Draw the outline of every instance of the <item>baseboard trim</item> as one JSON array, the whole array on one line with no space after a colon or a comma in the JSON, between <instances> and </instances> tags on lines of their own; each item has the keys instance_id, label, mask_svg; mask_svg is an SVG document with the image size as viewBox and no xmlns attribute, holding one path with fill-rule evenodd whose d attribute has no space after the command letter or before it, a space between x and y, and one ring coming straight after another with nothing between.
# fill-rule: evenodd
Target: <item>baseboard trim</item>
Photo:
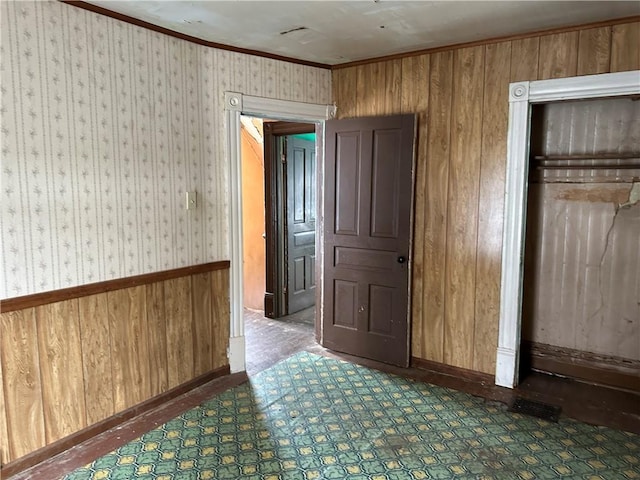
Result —
<instances>
[{"instance_id":1,"label":"baseboard trim","mask_svg":"<svg viewBox=\"0 0 640 480\"><path fill-rule=\"evenodd\" d=\"M246 343L244 335L243 336L233 337L229 338L229 347L228 354L230 369L231 373L238 373L246 370Z\"/></svg>"},{"instance_id":2,"label":"baseboard trim","mask_svg":"<svg viewBox=\"0 0 640 480\"><path fill-rule=\"evenodd\" d=\"M422 370L426 370L458 378L485 385L495 385L495 378L493 375L437 362L423 359L415 357L411 357L411 366Z\"/></svg>"},{"instance_id":3,"label":"baseboard trim","mask_svg":"<svg viewBox=\"0 0 640 480\"><path fill-rule=\"evenodd\" d=\"M640 361L634 361L577 350L532 342L522 342L522 363L536 371L561 375L600 385L604 385L631 391L640 392Z\"/></svg>"},{"instance_id":4,"label":"baseboard trim","mask_svg":"<svg viewBox=\"0 0 640 480\"><path fill-rule=\"evenodd\" d=\"M106 419L50 444L0 467L1 477L10 477L17 474L90 439L160 406L213 380L230 374L229 364L206 373L152 398L116 414Z\"/></svg>"}]
</instances>

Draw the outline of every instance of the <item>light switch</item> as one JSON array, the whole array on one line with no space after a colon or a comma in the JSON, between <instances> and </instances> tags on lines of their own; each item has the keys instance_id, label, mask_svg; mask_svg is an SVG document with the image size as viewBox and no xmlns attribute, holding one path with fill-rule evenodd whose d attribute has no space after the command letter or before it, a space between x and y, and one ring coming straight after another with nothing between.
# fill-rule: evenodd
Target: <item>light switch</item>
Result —
<instances>
[{"instance_id":1,"label":"light switch","mask_svg":"<svg viewBox=\"0 0 640 480\"><path fill-rule=\"evenodd\" d=\"M195 191L188 191L186 192L185 193L185 209L187 210L191 210L196 208L197 206L197 192Z\"/></svg>"}]
</instances>

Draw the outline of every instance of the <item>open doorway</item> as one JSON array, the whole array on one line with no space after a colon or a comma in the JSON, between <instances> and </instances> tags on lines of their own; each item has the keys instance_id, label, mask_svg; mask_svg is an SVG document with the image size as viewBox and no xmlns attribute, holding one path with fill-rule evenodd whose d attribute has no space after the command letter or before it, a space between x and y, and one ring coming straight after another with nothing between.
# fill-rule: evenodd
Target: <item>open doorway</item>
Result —
<instances>
[{"instance_id":1,"label":"open doorway","mask_svg":"<svg viewBox=\"0 0 640 480\"><path fill-rule=\"evenodd\" d=\"M316 176L317 230L323 234L316 236L316 319L316 340L326 348L326 325L350 324L357 318L354 330L368 335L365 347L372 353L355 352L351 347L362 343L349 341L348 345L332 344L333 349L350 354L364 354L375 360L387 361L378 357L389 351L379 337L401 342L403 363L408 362L408 322L409 234L402 241L397 232L410 232L411 207L389 197L399 194L410 201L412 188L400 187L399 176L411 185L413 168L403 168L403 175L394 174L397 155L402 155L404 165L412 166L415 128L404 128L415 123L412 115L357 120L375 123L354 130L350 119L332 122L331 147L326 149L325 121L335 117L335 107L249 96L233 92L225 92L226 145L230 161L230 207L229 214L231 271L230 280L230 296L231 318L228 357L231 372L244 371L246 362L245 322L243 316L243 266L241 144L241 115L314 123L318 132ZM336 279L334 266L347 268L363 263L357 257L359 245L365 245L368 235L386 239L382 269L374 265L379 280L370 281L363 270L350 280ZM333 232L330 237L349 235L354 238L345 249L337 249L331 243L329 259L325 256L326 240L329 231ZM404 275L393 275L394 285L387 285L383 270L404 271ZM324 151L330 151L331 176L326 178ZM394 316L385 315L395 303L403 307L392 309ZM345 192L345 198L336 199L335 192ZM332 276L325 275L327 268L332 268ZM338 323L334 321L336 312L340 312ZM328 321L326 313L330 309L332 316ZM329 196L323 191L330 184ZM389 130L387 121L396 125ZM345 127L344 135L337 130ZM362 156L358 144L363 146Z\"/></svg>"},{"instance_id":2,"label":"open doorway","mask_svg":"<svg viewBox=\"0 0 640 480\"><path fill-rule=\"evenodd\" d=\"M241 116L246 115L254 117L313 123L322 131L325 121L335 116L335 106L323 104L314 104L246 95L242 93L227 91L225 95L224 109L225 113L226 148L229 160L229 196L230 200L229 211L229 251L231 260L230 283L230 329L228 356L231 373L244 371L246 363L245 324L243 313L244 308L243 295L244 276L243 267L243 229L241 155ZM317 236L316 247L317 264L322 266L323 245L321 236ZM322 184L322 155L318 154L316 172L318 185ZM317 205L322 206L322 189L317 189ZM318 213L319 230L322 230L322 208ZM320 328L316 333L316 337L321 341L322 332ZM318 318L322 318L322 307L315 313ZM322 289L318 287L316 295L322 299ZM322 278L322 270L316 272L316 277ZM319 151L324 147L319 141ZM322 301L316 303L321 306Z\"/></svg>"},{"instance_id":3,"label":"open doorway","mask_svg":"<svg viewBox=\"0 0 640 480\"><path fill-rule=\"evenodd\" d=\"M512 388L519 384L520 346L523 294L525 227L527 211L527 194L529 170L531 111L533 105L559 101L582 100L613 97L636 96L640 93L638 82L638 71L631 71L579 77L512 83L509 90L509 125L504 218L500 316L495 380L497 385Z\"/></svg>"},{"instance_id":4,"label":"open doorway","mask_svg":"<svg viewBox=\"0 0 640 480\"><path fill-rule=\"evenodd\" d=\"M268 318L277 318L307 309L315 305L316 217L316 139L315 124L283 122L246 116L241 116L241 138L242 176L244 307L263 311Z\"/></svg>"},{"instance_id":5,"label":"open doorway","mask_svg":"<svg viewBox=\"0 0 640 480\"><path fill-rule=\"evenodd\" d=\"M640 104L634 97L609 97L593 99L545 103L532 105L529 184L527 206L520 373L523 379L532 371L564 376L586 382L640 392L640 307L639 303L640 263L638 244L640 225Z\"/></svg>"},{"instance_id":6,"label":"open doorway","mask_svg":"<svg viewBox=\"0 0 640 480\"><path fill-rule=\"evenodd\" d=\"M249 374L254 374L295 353L315 345L315 325L316 197L316 124L285 122L242 115L241 120L241 167L243 238L243 310L246 344L246 369Z\"/></svg>"},{"instance_id":7,"label":"open doorway","mask_svg":"<svg viewBox=\"0 0 640 480\"><path fill-rule=\"evenodd\" d=\"M263 139L263 120L244 116L241 118L242 196L243 224L243 265L244 281L243 290L244 308L254 310L262 310L265 286L266 271L265 266L266 259L265 238L265 201Z\"/></svg>"},{"instance_id":8,"label":"open doorway","mask_svg":"<svg viewBox=\"0 0 640 480\"><path fill-rule=\"evenodd\" d=\"M265 202L266 262L266 285L264 299L265 317L278 318L312 308L315 304L316 278L316 197L316 128L313 123L265 122L264 127Z\"/></svg>"}]
</instances>

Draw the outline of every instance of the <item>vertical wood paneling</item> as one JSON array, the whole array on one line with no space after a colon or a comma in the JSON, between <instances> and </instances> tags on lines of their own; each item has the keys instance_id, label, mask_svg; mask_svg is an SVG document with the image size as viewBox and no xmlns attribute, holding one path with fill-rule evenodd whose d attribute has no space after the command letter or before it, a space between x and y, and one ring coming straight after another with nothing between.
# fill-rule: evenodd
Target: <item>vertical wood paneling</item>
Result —
<instances>
[{"instance_id":1,"label":"vertical wood paneling","mask_svg":"<svg viewBox=\"0 0 640 480\"><path fill-rule=\"evenodd\" d=\"M357 71L358 73L357 67L350 67L334 72L336 73L340 72L340 77L338 82L333 82L334 87L334 92L337 92L338 97L334 97L336 104L340 106L337 111L337 118L349 118L357 116Z\"/></svg>"},{"instance_id":2,"label":"vertical wood paneling","mask_svg":"<svg viewBox=\"0 0 640 480\"><path fill-rule=\"evenodd\" d=\"M227 352L229 344L230 327L229 274L229 269L211 272L211 282L213 290L211 306L212 308L212 315L213 355L213 368L218 368L224 365L228 365L228 361Z\"/></svg>"},{"instance_id":3,"label":"vertical wood paneling","mask_svg":"<svg viewBox=\"0 0 640 480\"><path fill-rule=\"evenodd\" d=\"M193 324L194 362L194 373L196 376L207 372L213 369L212 320L212 292L211 273L207 272L202 274L192 276L192 288Z\"/></svg>"},{"instance_id":4,"label":"vertical wood paneling","mask_svg":"<svg viewBox=\"0 0 640 480\"><path fill-rule=\"evenodd\" d=\"M386 90L387 86L386 82L387 62L380 62L369 65L368 74L369 96L371 103L370 115L384 115L386 100Z\"/></svg>"},{"instance_id":5,"label":"vertical wood paneling","mask_svg":"<svg viewBox=\"0 0 640 480\"><path fill-rule=\"evenodd\" d=\"M416 161L413 239L412 244L413 249L412 266L412 293L411 306L413 319L412 324L412 351L418 351L421 347L419 340L422 336L422 330L423 322L414 317L422 313L423 277L423 260L425 200L426 184L426 167L428 148L428 140L427 135L428 127L429 77L429 55L422 55L402 59L401 113L417 113L417 118Z\"/></svg>"},{"instance_id":6,"label":"vertical wood paneling","mask_svg":"<svg viewBox=\"0 0 640 480\"><path fill-rule=\"evenodd\" d=\"M46 442L50 443L86 426L86 419L79 318L77 299L36 307L36 317L38 334L39 354L42 387Z\"/></svg>"},{"instance_id":7,"label":"vertical wood paneling","mask_svg":"<svg viewBox=\"0 0 640 480\"><path fill-rule=\"evenodd\" d=\"M384 112L385 100L386 62L367 64L356 67L356 80L357 116L361 117L379 115Z\"/></svg>"},{"instance_id":8,"label":"vertical wood paneling","mask_svg":"<svg viewBox=\"0 0 640 480\"><path fill-rule=\"evenodd\" d=\"M478 221L476 273L474 353L473 370L490 373L495 370L495 352L498 332L496 319L499 315L503 217L506 158L506 143L508 127L508 89L510 74L511 42L505 42L485 46L484 99L482 115L482 145Z\"/></svg>"},{"instance_id":9,"label":"vertical wood paneling","mask_svg":"<svg viewBox=\"0 0 640 480\"><path fill-rule=\"evenodd\" d=\"M471 369L473 365L475 294L475 276L481 142L482 134L482 118L484 63L484 47L458 49L454 53L454 69L451 141L451 151L449 177L445 288L445 363Z\"/></svg>"},{"instance_id":10,"label":"vertical wood paneling","mask_svg":"<svg viewBox=\"0 0 640 480\"><path fill-rule=\"evenodd\" d=\"M493 373L499 316L498 307L506 141L506 117L508 109L507 83L573 75L590 71L604 71L608 49L612 71L639 68L640 23L611 26L611 39L607 40L607 27L520 39L482 47L486 52L486 66L464 65L464 56L474 49L454 50L429 55L430 69L426 75L420 57L402 58L401 112L406 113L428 109L418 117L419 126L423 115L429 120L425 131L419 127L414 226L414 250L412 278L412 356ZM341 116L372 115L380 98L372 98L373 85L380 84L370 76L380 74L380 69L363 65L333 71L334 87L339 96L335 98ZM388 80L390 63L385 61L384 75ZM429 102L422 103L421 95L428 92ZM457 59L455 71L451 63L454 51ZM445 258L452 271L445 274ZM444 343L445 323L449 340ZM454 336L460 339L460 343L451 343ZM421 147L426 137L426 153ZM452 110L452 98L457 99ZM477 223L477 238L473 235ZM469 69L477 72L470 76Z\"/></svg>"},{"instance_id":11,"label":"vertical wood paneling","mask_svg":"<svg viewBox=\"0 0 640 480\"><path fill-rule=\"evenodd\" d=\"M400 113L402 109L402 59L396 59L385 62L384 102L384 107L381 113L385 115L388 115Z\"/></svg>"},{"instance_id":12,"label":"vertical wood paneling","mask_svg":"<svg viewBox=\"0 0 640 480\"><path fill-rule=\"evenodd\" d=\"M402 59L401 70L401 94L400 98L401 106L401 113L411 113L424 111L428 111L429 87L429 69L430 55L421 55L419 56L407 57Z\"/></svg>"},{"instance_id":13,"label":"vertical wood paneling","mask_svg":"<svg viewBox=\"0 0 640 480\"><path fill-rule=\"evenodd\" d=\"M354 93L356 97L356 110L355 112L357 117L369 116L373 110L374 105L370 97L370 88L368 84L369 72L369 65L360 65L355 67L356 73L356 89Z\"/></svg>"},{"instance_id":14,"label":"vertical wood paneling","mask_svg":"<svg viewBox=\"0 0 640 480\"><path fill-rule=\"evenodd\" d=\"M540 39L540 47L538 73L538 79L562 78L576 75L577 70L578 44L579 32L576 31L543 36Z\"/></svg>"},{"instance_id":15,"label":"vertical wood paneling","mask_svg":"<svg viewBox=\"0 0 640 480\"><path fill-rule=\"evenodd\" d=\"M60 438L96 423L187 381L228 364L227 352L229 335L229 270L221 270L69 300L0 315L0 460L5 464ZM167 360L171 358L171 374Z\"/></svg>"},{"instance_id":16,"label":"vertical wood paneling","mask_svg":"<svg viewBox=\"0 0 640 480\"><path fill-rule=\"evenodd\" d=\"M90 425L109 417L115 413L113 397L112 371L109 322L106 293L78 298L80 333L84 379L84 396L86 403L86 424Z\"/></svg>"},{"instance_id":17,"label":"vertical wood paneling","mask_svg":"<svg viewBox=\"0 0 640 480\"><path fill-rule=\"evenodd\" d=\"M604 73L609 71L611 46L611 27L603 27L579 31L577 75L584 75Z\"/></svg>"},{"instance_id":18,"label":"vertical wood paneling","mask_svg":"<svg viewBox=\"0 0 640 480\"><path fill-rule=\"evenodd\" d=\"M10 459L18 458L46 445L45 435L42 393L38 348L35 309L31 308L19 311L0 314L0 357L2 362L7 426L9 437L8 445Z\"/></svg>"},{"instance_id":19,"label":"vertical wood paneling","mask_svg":"<svg viewBox=\"0 0 640 480\"><path fill-rule=\"evenodd\" d=\"M151 389L150 384L149 360L147 338L146 309L145 290L143 286L114 291L107 294L108 300L109 322L111 338L111 350L114 405L116 412L128 408L149 398Z\"/></svg>"},{"instance_id":20,"label":"vertical wood paneling","mask_svg":"<svg viewBox=\"0 0 640 480\"><path fill-rule=\"evenodd\" d=\"M640 21L635 23L616 25L612 27L611 64L610 72L616 72L640 69Z\"/></svg>"},{"instance_id":21,"label":"vertical wood paneling","mask_svg":"<svg viewBox=\"0 0 640 480\"><path fill-rule=\"evenodd\" d=\"M168 372L167 349L166 323L165 312L165 295L163 282L157 282L145 286L147 323L148 327L149 364L150 372L150 383L151 395L157 395L168 390Z\"/></svg>"},{"instance_id":22,"label":"vertical wood paneling","mask_svg":"<svg viewBox=\"0 0 640 480\"><path fill-rule=\"evenodd\" d=\"M6 464L9 460L9 438L7 428L7 421L4 394L4 384L2 370L2 362L0 357L0 465ZM2 343L0 340L0 347L2 347ZM0 330L0 335L2 334L2 330Z\"/></svg>"},{"instance_id":23,"label":"vertical wood paneling","mask_svg":"<svg viewBox=\"0 0 640 480\"><path fill-rule=\"evenodd\" d=\"M168 387L172 388L192 378L194 374L193 332L192 319L191 296L191 277L185 277L164 281L166 319L168 374Z\"/></svg>"},{"instance_id":24,"label":"vertical wood paneling","mask_svg":"<svg viewBox=\"0 0 640 480\"><path fill-rule=\"evenodd\" d=\"M511 60L510 64L511 68L510 77L511 82L538 80L538 73L539 51L540 41L539 37L534 37L511 41Z\"/></svg>"},{"instance_id":25,"label":"vertical wood paneling","mask_svg":"<svg viewBox=\"0 0 640 480\"><path fill-rule=\"evenodd\" d=\"M346 81L347 69L339 69L332 72L332 96L334 103L344 102L342 91L345 87ZM338 109L337 114L337 118L341 118L341 113Z\"/></svg>"},{"instance_id":26,"label":"vertical wood paneling","mask_svg":"<svg viewBox=\"0 0 640 480\"><path fill-rule=\"evenodd\" d=\"M444 362L445 284L445 260L447 223L448 187L450 153L451 109L453 93L453 52L449 51L430 55L430 68L428 77L430 82L428 106L430 113L428 117L425 174L423 237L422 298L422 311L415 311L419 304L414 308L414 319L423 322L421 344L422 348L416 350L426 359L440 362Z\"/></svg>"}]
</instances>

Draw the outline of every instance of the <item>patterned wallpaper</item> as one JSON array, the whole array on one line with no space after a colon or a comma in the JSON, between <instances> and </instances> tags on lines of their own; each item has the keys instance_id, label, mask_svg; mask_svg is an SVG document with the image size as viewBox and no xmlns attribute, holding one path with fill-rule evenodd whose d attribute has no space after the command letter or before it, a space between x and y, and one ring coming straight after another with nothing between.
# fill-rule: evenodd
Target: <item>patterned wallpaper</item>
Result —
<instances>
[{"instance_id":1,"label":"patterned wallpaper","mask_svg":"<svg viewBox=\"0 0 640 480\"><path fill-rule=\"evenodd\" d=\"M1 57L1 193L2 277L1 299L228 258L228 169L224 154L223 97L225 90L281 99L318 103L331 102L330 71L196 45L57 2L1 1ZM188 211L183 208L185 190L198 191L198 209Z\"/></svg>"}]
</instances>

